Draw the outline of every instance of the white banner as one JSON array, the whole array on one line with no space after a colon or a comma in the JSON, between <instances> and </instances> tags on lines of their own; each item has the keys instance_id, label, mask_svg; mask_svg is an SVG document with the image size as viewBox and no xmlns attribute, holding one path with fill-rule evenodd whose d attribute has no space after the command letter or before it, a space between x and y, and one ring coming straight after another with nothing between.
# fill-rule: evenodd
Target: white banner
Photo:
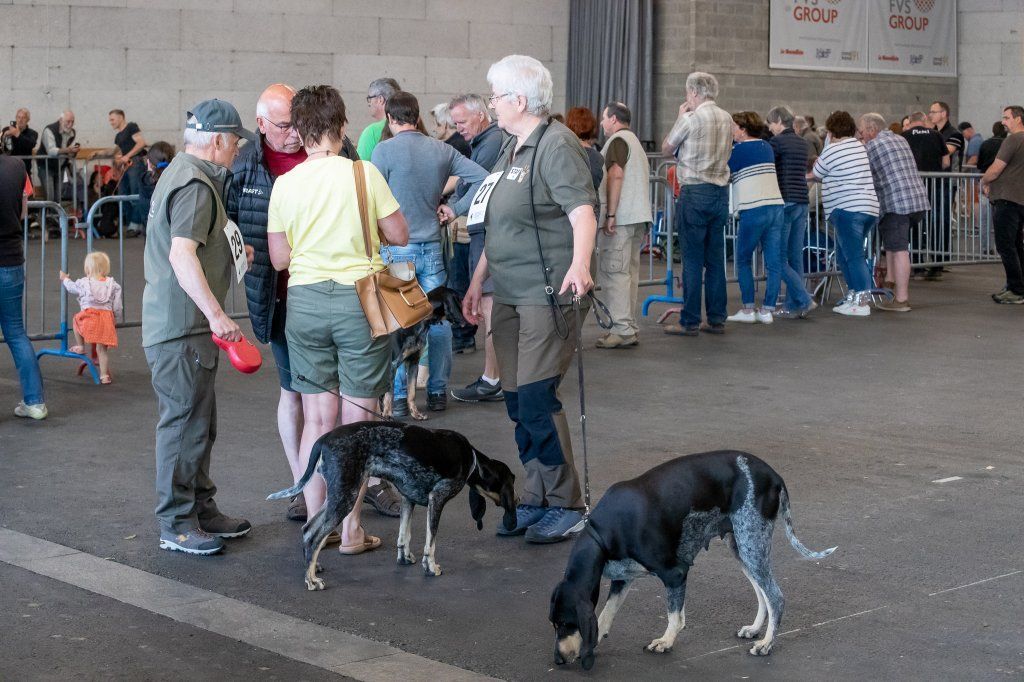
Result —
<instances>
[{"instance_id":1,"label":"white banner","mask_svg":"<svg viewBox=\"0 0 1024 682\"><path fill-rule=\"evenodd\" d=\"M868 42L870 71L882 73L955 77L957 73L956 45L957 39L956 16L956 0L870 0Z\"/></svg>"},{"instance_id":2,"label":"white banner","mask_svg":"<svg viewBox=\"0 0 1024 682\"><path fill-rule=\"evenodd\" d=\"M867 0L770 0L770 48L769 68L778 68L835 71L858 71L868 71Z\"/></svg>"}]
</instances>

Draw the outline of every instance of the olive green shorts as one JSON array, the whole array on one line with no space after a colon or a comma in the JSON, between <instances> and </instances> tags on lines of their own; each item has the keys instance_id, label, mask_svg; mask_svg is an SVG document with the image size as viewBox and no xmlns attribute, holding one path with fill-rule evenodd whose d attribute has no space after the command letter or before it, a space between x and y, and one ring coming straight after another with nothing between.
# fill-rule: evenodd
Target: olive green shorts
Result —
<instances>
[{"instance_id":1,"label":"olive green shorts","mask_svg":"<svg viewBox=\"0 0 1024 682\"><path fill-rule=\"evenodd\" d=\"M320 393L324 390L297 377L304 376L326 388L354 398L379 398L389 389L391 349L388 337L373 338L354 286L326 281L309 285L296 285L288 288L287 301L286 336L291 366L293 391L307 394Z\"/></svg>"}]
</instances>

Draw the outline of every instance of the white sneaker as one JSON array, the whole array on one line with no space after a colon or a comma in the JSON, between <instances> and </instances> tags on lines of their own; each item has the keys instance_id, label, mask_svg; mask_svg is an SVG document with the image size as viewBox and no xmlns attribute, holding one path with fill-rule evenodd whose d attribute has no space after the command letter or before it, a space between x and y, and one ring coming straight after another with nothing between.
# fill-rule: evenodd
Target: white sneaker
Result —
<instances>
[{"instance_id":1,"label":"white sneaker","mask_svg":"<svg viewBox=\"0 0 1024 682\"><path fill-rule=\"evenodd\" d=\"M27 405L22 401L14 408L14 414L19 417L29 418L37 420L44 420L48 415L48 410L45 403L41 403L32 405Z\"/></svg>"},{"instance_id":2,"label":"white sneaker","mask_svg":"<svg viewBox=\"0 0 1024 682\"><path fill-rule=\"evenodd\" d=\"M764 324L769 324L773 323L773 315L772 311L766 308L763 308L756 311L755 314L756 322Z\"/></svg>"},{"instance_id":3,"label":"white sneaker","mask_svg":"<svg viewBox=\"0 0 1024 682\"><path fill-rule=\"evenodd\" d=\"M833 308L833 312L843 315L850 316L869 316L871 312L870 307L867 303L870 299L870 295L866 292L856 292L850 291L847 295L846 299L839 305Z\"/></svg>"},{"instance_id":4,"label":"white sneaker","mask_svg":"<svg viewBox=\"0 0 1024 682\"><path fill-rule=\"evenodd\" d=\"M749 310L741 309L736 313L728 317L726 321L745 323L754 323L758 321L757 316L754 310Z\"/></svg>"}]
</instances>

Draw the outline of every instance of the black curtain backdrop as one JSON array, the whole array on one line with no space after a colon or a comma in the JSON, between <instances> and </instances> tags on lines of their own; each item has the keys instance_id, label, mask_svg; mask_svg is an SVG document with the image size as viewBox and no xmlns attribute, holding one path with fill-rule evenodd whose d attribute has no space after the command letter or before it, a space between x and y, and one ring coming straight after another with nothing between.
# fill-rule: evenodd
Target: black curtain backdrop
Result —
<instances>
[{"instance_id":1,"label":"black curtain backdrop","mask_svg":"<svg viewBox=\"0 0 1024 682\"><path fill-rule=\"evenodd\" d=\"M612 100L623 101L632 111L632 128L641 140L653 140L653 0L571 0L566 91L566 107L587 106L600 119L603 106Z\"/></svg>"}]
</instances>

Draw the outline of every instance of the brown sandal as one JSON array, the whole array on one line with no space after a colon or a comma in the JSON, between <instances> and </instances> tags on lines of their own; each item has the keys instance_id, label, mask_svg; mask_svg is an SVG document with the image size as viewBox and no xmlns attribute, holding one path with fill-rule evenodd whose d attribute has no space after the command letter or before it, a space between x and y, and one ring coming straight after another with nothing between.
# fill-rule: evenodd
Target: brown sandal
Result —
<instances>
[{"instance_id":1,"label":"brown sandal","mask_svg":"<svg viewBox=\"0 0 1024 682\"><path fill-rule=\"evenodd\" d=\"M381 483L368 487L363 499L363 501L372 505L376 511L382 515L395 518L400 517L401 511L401 497L389 482L382 480Z\"/></svg>"},{"instance_id":2,"label":"brown sandal","mask_svg":"<svg viewBox=\"0 0 1024 682\"><path fill-rule=\"evenodd\" d=\"M368 534L364 534L364 541L353 545L341 545L338 550L340 554L347 555L356 555L379 548L383 541L378 537Z\"/></svg>"}]
</instances>

